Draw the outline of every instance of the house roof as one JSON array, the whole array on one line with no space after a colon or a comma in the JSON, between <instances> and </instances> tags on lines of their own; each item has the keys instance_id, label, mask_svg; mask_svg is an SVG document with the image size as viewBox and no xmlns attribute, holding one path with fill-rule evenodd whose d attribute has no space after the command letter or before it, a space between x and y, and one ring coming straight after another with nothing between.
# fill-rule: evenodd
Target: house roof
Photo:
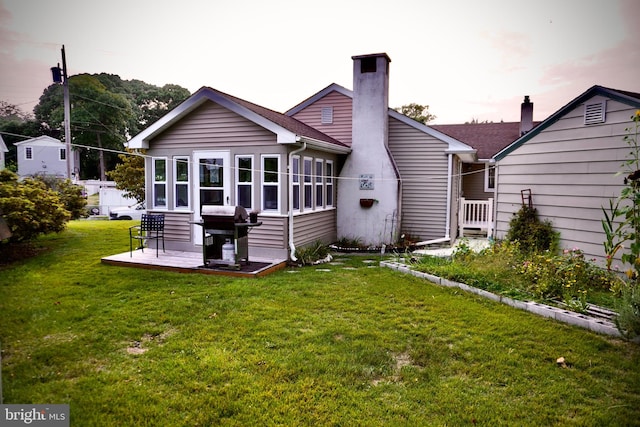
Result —
<instances>
[{"instance_id":1,"label":"house roof","mask_svg":"<svg viewBox=\"0 0 640 427\"><path fill-rule=\"evenodd\" d=\"M506 147L520 137L520 122L501 122L497 123L483 123L461 124L435 125L431 125L431 127L464 143L476 149L478 159L490 159L497 153ZM535 127L539 122L534 122Z\"/></svg>"},{"instance_id":2,"label":"house roof","mask_svg":"<svg viewBox=\"0 0 640 427\"><path fill-rule=\"evenodd\" d=\"M8 149L2 137L2 135L0 135L0 152L8 152Z\"/></svg>"},{"instance_id":3,"label":"house roof","mask_svg":"<svg viewBox=\"0 0 640 427\"><path fill-rule=\"evenodd\" d=\"M595 85L574 99L550 116L529 132L512 143L493 156L495 160L500 160L529 140L556 122L567 113L594 96L603 96L631 106L631 107L640 109L640 94L632 92L613 89Z\"/></svg>"},{"instance_id":4,"label":"house roof","mask_svg":"<svg viewBox=\"0 0 640 427\"><path fill-rule=\"evenodd\" d=\"M199 106L208 101L212 101L269 130L276 134L278 143L289 144L305 142L317 149L339 153L347 153L351 151L347 145L293 118L209 87L202 87L185 101L147 128L128 141L129 148L148 148L149 141L167 129Z\"/></svg>"},{"instance_id":5,"label":"house roof","mask_svg":"<svg viewBox=\"0 0 640 427\"><path fill-rule=\"evenodd\" d=\"M425 125L410 118L389 107L389 116L394 118L414 128L448 144L447 153L454 153L459 155L469 162L476 156L476 149L450 135L445 134L434 127ZM353 91L345 88L337 84L333 83L323 89L289 110L285 112L285 115L292 116L334 91L353 99Z\"/></svg>"},{"instance_id":6,"label":"house roof","mask_svg":"<svg viewBox=\"0 0 640 427\"><path fill-rule=\"evenodd\" d=\"M50 146L64 145L64 143L59 140L49 136L44 135L38 137L29 139L14 143L15 146L19 146L25 144L31 145Z\"/></svg>"}]
</instances>

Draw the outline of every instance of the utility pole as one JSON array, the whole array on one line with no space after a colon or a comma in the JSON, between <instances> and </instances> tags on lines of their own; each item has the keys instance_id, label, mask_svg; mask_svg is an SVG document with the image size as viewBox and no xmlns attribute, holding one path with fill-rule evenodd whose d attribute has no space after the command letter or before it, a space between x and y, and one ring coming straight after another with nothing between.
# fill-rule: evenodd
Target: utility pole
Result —
<instances>
[{"instance_id":1,"label":"utility pole","mask_svg":"<svg viewBox=\"0 0 640 427\"><path fill-rule=\"evenodd\" d=\"M70 100L67 69L65 48L63 44L61 51L62 57L62 70L60 69L60 65L51 68L54 83L63 83L64 109L64 128L66 152L67 172L67 178L72 180L73 162L73 156L71 150L70 110Z\"/></svg>"}]
</instances>

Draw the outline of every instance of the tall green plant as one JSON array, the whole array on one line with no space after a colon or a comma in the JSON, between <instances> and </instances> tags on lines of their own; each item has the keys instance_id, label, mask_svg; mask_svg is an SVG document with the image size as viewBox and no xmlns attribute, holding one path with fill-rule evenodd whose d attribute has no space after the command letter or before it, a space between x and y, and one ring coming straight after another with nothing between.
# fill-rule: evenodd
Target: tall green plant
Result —
<instances>
[{"instance_id":1,"label":"tall green plant","mask_svg":"<svg viewBox=\"0 0 640 427\"><path fill-rule=\"evenodd\" d=\"M553 230L552 223L548 220L540 221L537 215L537 210L524 204L519 211L515 213L510 221L506 239L513 242L520 242L520 250L524 253L533 253L545 251L556 252L558 248L559 234Z\"/></svg>"},{"instance_id":2,"label":"tall green plant","mask_svg":"<svg viewBox=\"0 0 640 427\"><path fill-rule=\"evenodd\" d=\"M621 256L622 264L628 264L626 271L627 276L636 284L640 278L640 147L639 143L640 125L640 109L632 117L632 126L626 128L626 134L623 139L628 145L630 149L628 157L622 165L622 170L616 175L625 175L623 188L616 201L610 201L609 211L603 208L605 217L602 222L606 237L604 245L607 256L607 266L610 267L611 261L617 252L622 248L624 244L628 243L628 249Z\"/></svg>"}]
</instances>

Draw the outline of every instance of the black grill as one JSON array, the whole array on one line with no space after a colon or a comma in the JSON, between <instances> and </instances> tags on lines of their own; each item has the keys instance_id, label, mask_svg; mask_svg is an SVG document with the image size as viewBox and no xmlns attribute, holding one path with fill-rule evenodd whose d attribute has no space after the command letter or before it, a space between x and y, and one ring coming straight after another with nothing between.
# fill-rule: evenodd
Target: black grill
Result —
<instances>
[{"instance_id":1,"label":"black grill","mask_svg":"<svg viewBox=\"0 0 640 427\"><path fill-rule=\"evenodd\" d=\"M220 265L239 269L241 262L248 264L248 233L250 228L261 225L257 222L251 223L247 222L248 215L245 208L241 206L231 206L203 205L201 209L202 222L194 223L202 227L203 257L204 266ZM224 244L233 244L233 255L223 249Z\"/></svg>"}]
</instances>

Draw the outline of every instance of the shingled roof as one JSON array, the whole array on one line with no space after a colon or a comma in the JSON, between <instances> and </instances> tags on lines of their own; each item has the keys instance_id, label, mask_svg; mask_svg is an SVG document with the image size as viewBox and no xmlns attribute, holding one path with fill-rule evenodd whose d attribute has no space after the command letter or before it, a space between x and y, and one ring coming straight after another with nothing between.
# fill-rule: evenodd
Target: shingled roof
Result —
<instances>
[{"instance_id":1,"label":"shingled roof","mask_svg":"<svg viewBox=\"0 0 640 427\"><path fill-rule=\"evenodd\" d=\"M128 141L129 148L148 148L149 141L157 136L205 102L212 101L234 112L275 133L278 143L295 143L301 140L321 150L346 154L351 151L349 146L294 118L225 93L209 87L202 87L183 102L164 116Z\"/></svg>"},{"instance_id":2,"label":"shingled roof","mask_svg":"<svg viewBox=\"0 0 640 427\"><path fill-rule=\"evenodd\" d=\"M246 108L274 123L298 135L327 142L345 147L349 147L347 145L300 121L292 117L286 115L225 93L212 88L206 88L221 95Z\"/></svg>"},{"instance_id":3,"label":"shingled roof","mask_svg":"<svg viewBox=\"0 0 640 427\"><path fill-rule=\"evenodd\" d=\"M497 153L512 143L520 137L520 122L499 122L497 123L484 123L462 124L440 125L429 125L433 128L472 147L477 150L477 155L478 159L490 159ZM539 123L534 122L534 127Z\"/></svg>"}]
</instances>

